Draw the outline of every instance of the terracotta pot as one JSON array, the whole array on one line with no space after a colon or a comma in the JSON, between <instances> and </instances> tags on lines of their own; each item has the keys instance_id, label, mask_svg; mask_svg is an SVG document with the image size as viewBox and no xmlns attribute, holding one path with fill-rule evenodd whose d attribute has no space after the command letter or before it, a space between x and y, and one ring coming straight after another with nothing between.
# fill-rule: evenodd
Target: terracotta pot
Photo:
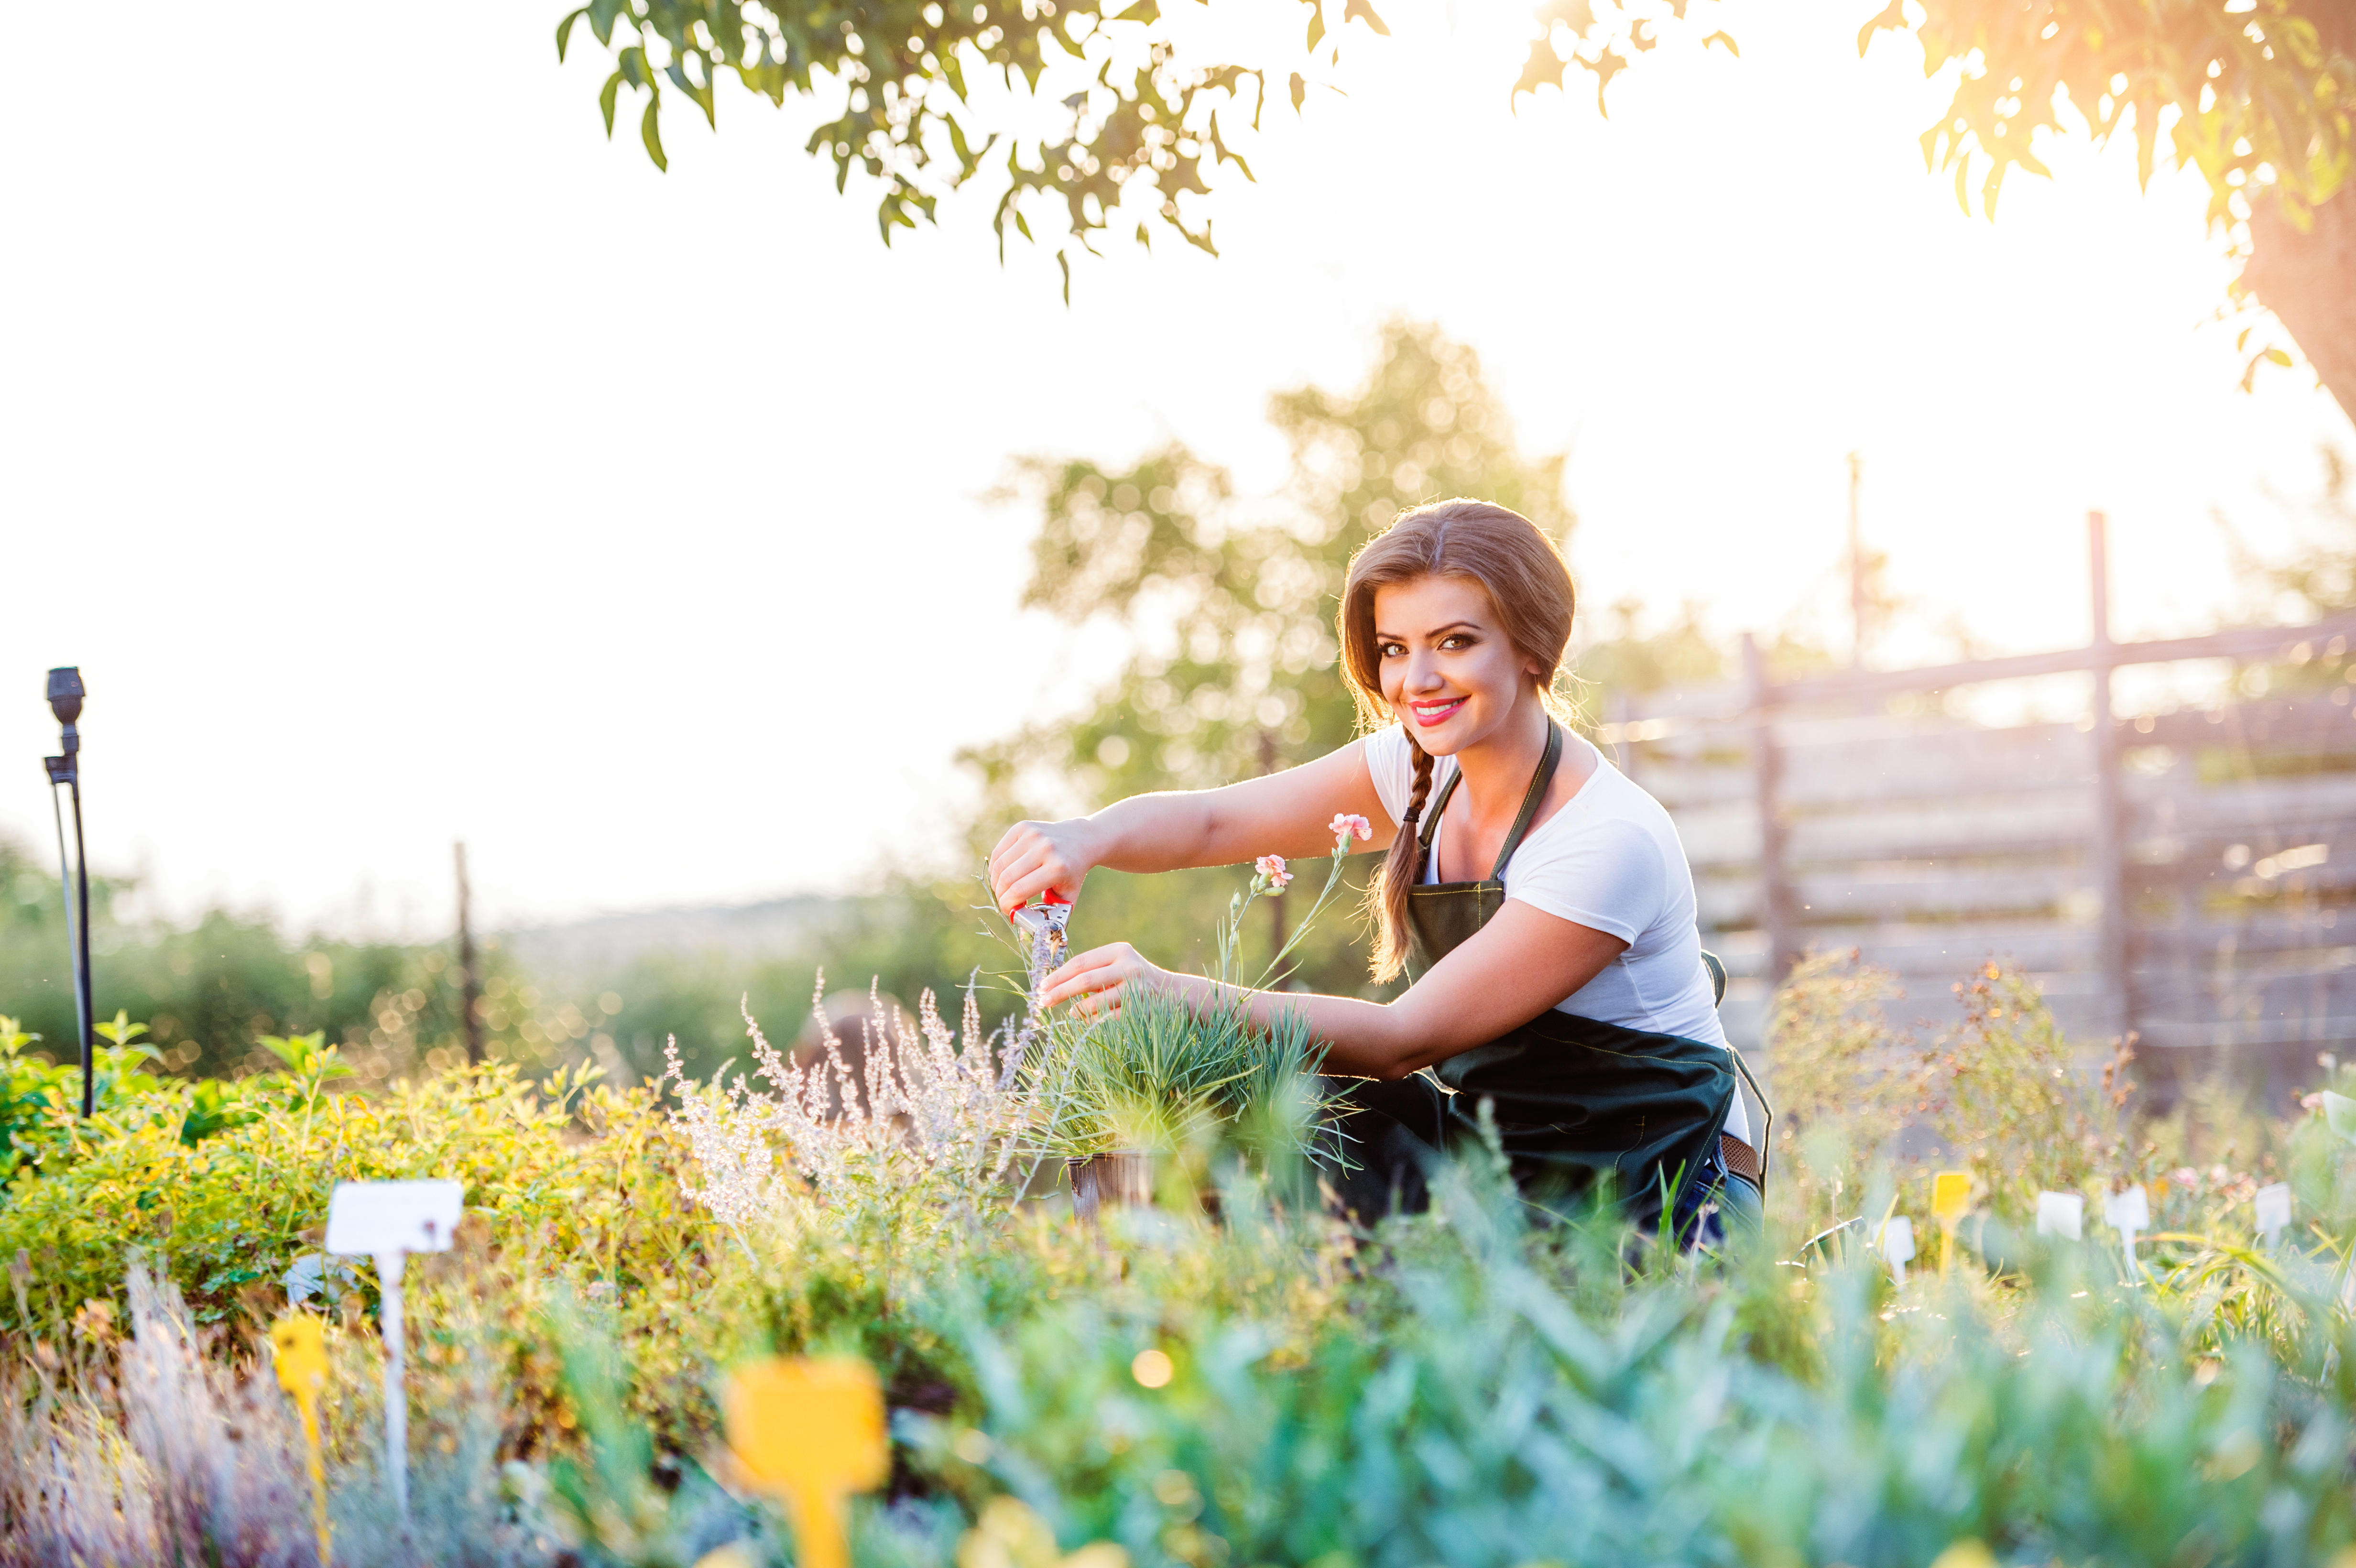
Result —
<instances>
[{"instance_id":1,"label":"terracotta pot","mask_svg":"<svg viewBox=\"0 0 2356 1568\"><path fill-rule=\"evenodd\" d=\"M1152 1156L1143 1151L1121 1150L1066 1161L1075 1212L1083 1221L1095 1222L1102 1207L1150 1206L1152 1200Z\"/></svg>"}]
</instances>

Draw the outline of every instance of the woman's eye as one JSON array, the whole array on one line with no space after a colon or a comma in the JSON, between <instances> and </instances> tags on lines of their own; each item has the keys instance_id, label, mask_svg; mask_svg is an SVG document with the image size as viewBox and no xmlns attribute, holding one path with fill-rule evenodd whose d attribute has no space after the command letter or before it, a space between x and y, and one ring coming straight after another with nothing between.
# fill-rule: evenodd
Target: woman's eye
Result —
<instances>
[{"instance_id":1,"label":"woman's eye","mask_svg":"<svg viewBox=\"0 0 2356 1568\"><path fill-rule=\"evenodd\" d=\"M1378 645L1378 656L1385 658L1400 656L1405 651L1403 645L1394 642L1387 642Z\"/></svg>"}]
</instances>

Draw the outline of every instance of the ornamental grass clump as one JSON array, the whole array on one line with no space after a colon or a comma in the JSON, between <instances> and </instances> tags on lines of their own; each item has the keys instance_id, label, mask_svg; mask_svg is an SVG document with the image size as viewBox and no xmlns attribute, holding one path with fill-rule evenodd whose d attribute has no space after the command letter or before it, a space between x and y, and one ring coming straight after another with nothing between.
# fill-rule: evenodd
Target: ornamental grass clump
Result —
<instances>
[{"instance_id":1,"label":"ornamental grass clump","mask_svg":"<svg viewBox=\"0 0 2356 1568\"><path fill-rule=\"evenodd\" d=\"M1036 1106L1026 1143L1043 1157L1077 1158L1122 1149L1165 1153L1229 1136L1256 1154L1311 1149L1323 1102L1316 1069L1323 1053L1302 1018L1286 1011L1265 1028L1255 1023L1237 1002L1199 1012L1181 998L1148 991L1131 997L1110 1018L1059 1019L1047 1032L1047 1050L1026 1084Z\"/></svg>"},{"instance_id":2,"label":"ornamental grass clump","mask_svg":"<svg viewBox=\"0 0 2356 1568\"><path fill-rule=\"evenodd\" d=\"M1223 1140L1261 1157L1330 1158L1331 1140L1320 1137L1329 1119L1330 1092L1319 1073L1323 1051L1301 1017L1282 1010L1267 1025L1255 1022L1238 997L1199 1009L1175 997L1141 990L1107 1017L1072 1008L1043 1020L1039 1057L1019 1063L1035 1106L1029 1143L1041 1157L1081 1158L1117 1151L1166 1153ZM1351 842L1369 838L1372 828L1362 816L1339 815L1329 827L1334 839L1325 881L1314 901L1258 976L1247 980L1240 956L1245 916L1258 898L1285 891L1297 875L1280 855L1260 856L1247 888L1234 895L1217 932L1215 979L1226 986L1266 988L1282 978L1291 955L1340 887Z\"/></svg>"}]
</instances>

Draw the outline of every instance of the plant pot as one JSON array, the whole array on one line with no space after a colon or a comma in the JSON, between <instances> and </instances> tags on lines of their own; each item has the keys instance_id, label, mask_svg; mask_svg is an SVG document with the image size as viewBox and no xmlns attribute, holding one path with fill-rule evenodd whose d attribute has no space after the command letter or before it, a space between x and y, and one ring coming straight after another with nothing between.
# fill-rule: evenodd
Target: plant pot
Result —
<instances>
[{"instance_id":1,"label":"plant pot","mask_svg":"<svg viewBox=\"0 0 2356 1568\"><path fill-rule=\"evenodd\" d=\"M1150 1206L1152 1200L1152 1156L1145 1151L1121 1150L1066 1161L1075 1213L1084 1221L1095 1223L1102 1207Z\"/></svg>"}]
</instances>

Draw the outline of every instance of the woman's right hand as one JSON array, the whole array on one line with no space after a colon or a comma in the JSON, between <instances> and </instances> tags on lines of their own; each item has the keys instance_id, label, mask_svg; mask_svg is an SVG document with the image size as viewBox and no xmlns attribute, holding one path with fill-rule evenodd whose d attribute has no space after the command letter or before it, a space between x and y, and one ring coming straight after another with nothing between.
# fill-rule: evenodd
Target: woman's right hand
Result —
<instances>
[{"instance_id":1,"label":"woman's right hand","mask_svg":"<svg viewBox=\"0 0 2356 1568\"><path fill-rule=\"evenodd\" d=\"M1004 834L989 859L988 875L998 908L1009 915L1050 891L1066 901L1075 901L1086 877L1097 862L1090 845L1091 827L1084 818L1055 822L1026 821L1016 824Z\"/></svg>"}]
</instances>

